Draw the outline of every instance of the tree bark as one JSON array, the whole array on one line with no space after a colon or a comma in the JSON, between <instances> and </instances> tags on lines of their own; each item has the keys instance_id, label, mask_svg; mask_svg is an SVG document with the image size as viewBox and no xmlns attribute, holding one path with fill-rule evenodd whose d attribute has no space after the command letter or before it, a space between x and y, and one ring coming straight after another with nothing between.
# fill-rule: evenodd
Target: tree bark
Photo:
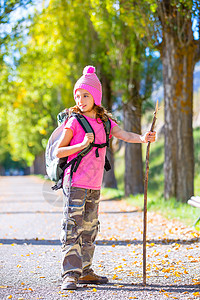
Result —
<instances>
[{"instance_id":1,"label":"tree bark","mask_svg":"<svg viewBox=\"0 0 200 300\"><path fill-rule=\"evenodd\" d=\"M108 188L117 188L117 182L114 171L114 153L112 145L112 139L110 142L110 147L106 152L107 157L109 160L111 166L111 170L107 171L104 171L103 181L102 186ZM103 103L107 110L110 111L112 110L112 101L111 86L111 82L108 76L102 74L103 97Z\"/></svg>"},{"instance_id":2,"label":"tree bark","mask_svg":"<svg viewBox=\"0 0 200 300\"><path fill-rule=\"evenodd\" d=\"M163 73L164 87L165 111L165 160L164 164L165 184L165 189L164 194L165 198L175 197L179 200L186 201L193 195L194 191L193 183L194 179L194 162L193 139L193 130L192 126L193 110L193 76L194 64L195 44L192 42L188 45L181 48L177 38L168 32L164 33L162 52Z\"/></svg>"},{"instance_id":3,"label":"tree bark","mask_svg":"<svg viewBox=\"0 0 200 300\"><path fill-rule=\"evenodd\" d=\"M129 196L131 194L136 195L134 194L143 193L143 174L142 153L141 144L137 144L125 143L125 178L124 176L125 184L125 196ZM124 130L129 131L136 133L141 134L141 101L138 101L137 97L134 102L134 98L126 104L124 104Z\"/></svg>"},{"instance_id":4,"label":"tree bark","mask_svg":"<svg viewBox=\"0 0 200 300\"><path fill-rule=\"evenodd\" d=\"M36 156L33 164L31 174L39 174L46 175L45 160L45 154L46 153L42 152Z\"/></svg>"},{"instance_id":5,"label":"tree bark","mask_svg":"<svg viewBox=\"0 0 200 300\"><path fill-rule=\"evenodd\" d=\"M106 154L111 166L111 170L107 171L104 170L104 173L102 187L110 188L114 188L117 189L117 183L116 178L114 172L114 155L111 147L107 149Z\"/></svg>"}]
</instances>

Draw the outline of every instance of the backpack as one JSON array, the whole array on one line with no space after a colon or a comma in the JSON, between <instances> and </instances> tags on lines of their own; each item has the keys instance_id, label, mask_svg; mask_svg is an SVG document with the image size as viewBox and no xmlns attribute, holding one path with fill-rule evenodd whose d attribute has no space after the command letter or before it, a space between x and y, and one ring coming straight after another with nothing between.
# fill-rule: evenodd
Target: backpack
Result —
<instances>
[{"instance_id":1,"label":"backpack","mask_svg":"<svg viewBox=\"0 0 200 300\"><path fill-rule=\"evenodd\" d=\"M51 189L56 190L62 188L64 173L65 169L71 165L70 178L69 187L71 184L73 174L77 169L83 157L87 155L91 151L93 147L96 147L95 153L96 157L99 157L98 148L109 147L109 137L111 126L110 120L103 122L104 127L106 136L106 143L100 144L90 143L90 145L79 152L77 156L68 163L67 161L68 157L60 158L56 156L57 147L65 126L69 118L69 113L68 109L64 110L57 115L58 127L54 130L49 139L48 142L45 153L46 169L47 174L50 180L54 181L56 184ZM94 133L94 142L95 140L95 134L93 128L84 116L80 114L76 113L72 113L70 117L72 116L75 117L86 133ZM110 171L111 167L107 157L105 157L105 165L104 167L106 171Z\"/></svg>"}]
</instances>

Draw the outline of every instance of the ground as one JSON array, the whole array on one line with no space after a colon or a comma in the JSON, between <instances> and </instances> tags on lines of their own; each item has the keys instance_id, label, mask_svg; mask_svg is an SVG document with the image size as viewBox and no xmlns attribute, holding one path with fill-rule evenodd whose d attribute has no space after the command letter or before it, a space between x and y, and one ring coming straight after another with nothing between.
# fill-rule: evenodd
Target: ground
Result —
<instances>
[{"instance_id":1,"label":"ground","mask_svg":"<svg viewBox=\"0 0 200 300\"><path fill-rule=\"evenodd\" d=\"M60 230L60 221L62 217L62 193L55 194L50 191L50 182L33 176L0 177L0 186L1 220L0 231L1 235L0 244L0 299L60 299L64 298L73 299L142 299L198 299L200 295L200 255L199 251L200 243L200 233L191 227L187 227L178 221L166 219L156 213L148 213L147 254L147 284L143 287L143 270L142 266L143 260L143 217L143 213L122 200L108 199L101 200L99 214L101 226L97 239L93 266L96 273L109 277L109 283L105 285L79 285L76 291L61 291L60 264L61 256L59 236Z\"/></svg>"}]
</instances>

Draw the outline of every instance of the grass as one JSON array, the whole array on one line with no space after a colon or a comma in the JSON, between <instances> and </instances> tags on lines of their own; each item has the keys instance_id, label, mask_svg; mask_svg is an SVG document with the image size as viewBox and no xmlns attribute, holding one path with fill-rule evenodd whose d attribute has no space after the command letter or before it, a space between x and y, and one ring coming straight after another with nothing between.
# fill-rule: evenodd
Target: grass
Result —
<instances>
[{"instance_id":1,"label":"grass","mask_svg":"<svg viewBox=\"0 0 200 300\"><path fill-rule=\"evenodd\" d=\"M165 217L170 219L174 218L179 220L186 225L193 225L195 221L200 215L200 209L192 207L186 203L179 202L172 198L168 200L164 200L164 174L163 170L164 158L164 138L160 138L156 143L151 145L150 154L150 167L149 171L148 192L148 211L156 211L160 213ZM102 189L102 195L106 198L117 198L124 199L129 203L134 206L141 208L143 208L143 201L144 197L143 194L129 197L125 199L124 193L124 172L125 168L124 163L124 149L122 149L116 154L115 163L115 174L117 179L118 185L118 189ZM194 194L199 196L200 194L200 128L196 128L194 131L194 145L195 167ZM145 155L146 150L145 145L143 145L143 159L145 160ZM200 223L195 227L200 230Z\"/></svg>"}]
</instances>

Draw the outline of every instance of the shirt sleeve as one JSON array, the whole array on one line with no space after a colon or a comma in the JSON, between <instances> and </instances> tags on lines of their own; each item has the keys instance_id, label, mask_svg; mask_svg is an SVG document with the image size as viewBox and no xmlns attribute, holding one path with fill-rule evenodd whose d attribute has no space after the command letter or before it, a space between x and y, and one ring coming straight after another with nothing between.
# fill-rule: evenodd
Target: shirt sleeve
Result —
<instances>
[{"instance_id":1,"label":"shirt sleeve","mask_svg":"<svg viewBox=\"0 0 200 300\"><path fill-rule=\"evenodd\" d=\"M76 134L77 126L77 120L73 117L69 118L69 119L66 124L64 128L65 129L71 129L73 133L74 136Z\"/></svg>"},{"instance_id":2,"label":"shirt sleeve","mask_svg":"<svg viewBox=\"0 0 200 300\"><path fill-rule=\"evenodd\" d=\"M116 126L118 126L118 124L111 119L109 117L109 119L111 123L111 127L110 131L111 133L112 128ZM110 138L113 136L110 134L109 137Z\"/></svg>"}]
</instances>

